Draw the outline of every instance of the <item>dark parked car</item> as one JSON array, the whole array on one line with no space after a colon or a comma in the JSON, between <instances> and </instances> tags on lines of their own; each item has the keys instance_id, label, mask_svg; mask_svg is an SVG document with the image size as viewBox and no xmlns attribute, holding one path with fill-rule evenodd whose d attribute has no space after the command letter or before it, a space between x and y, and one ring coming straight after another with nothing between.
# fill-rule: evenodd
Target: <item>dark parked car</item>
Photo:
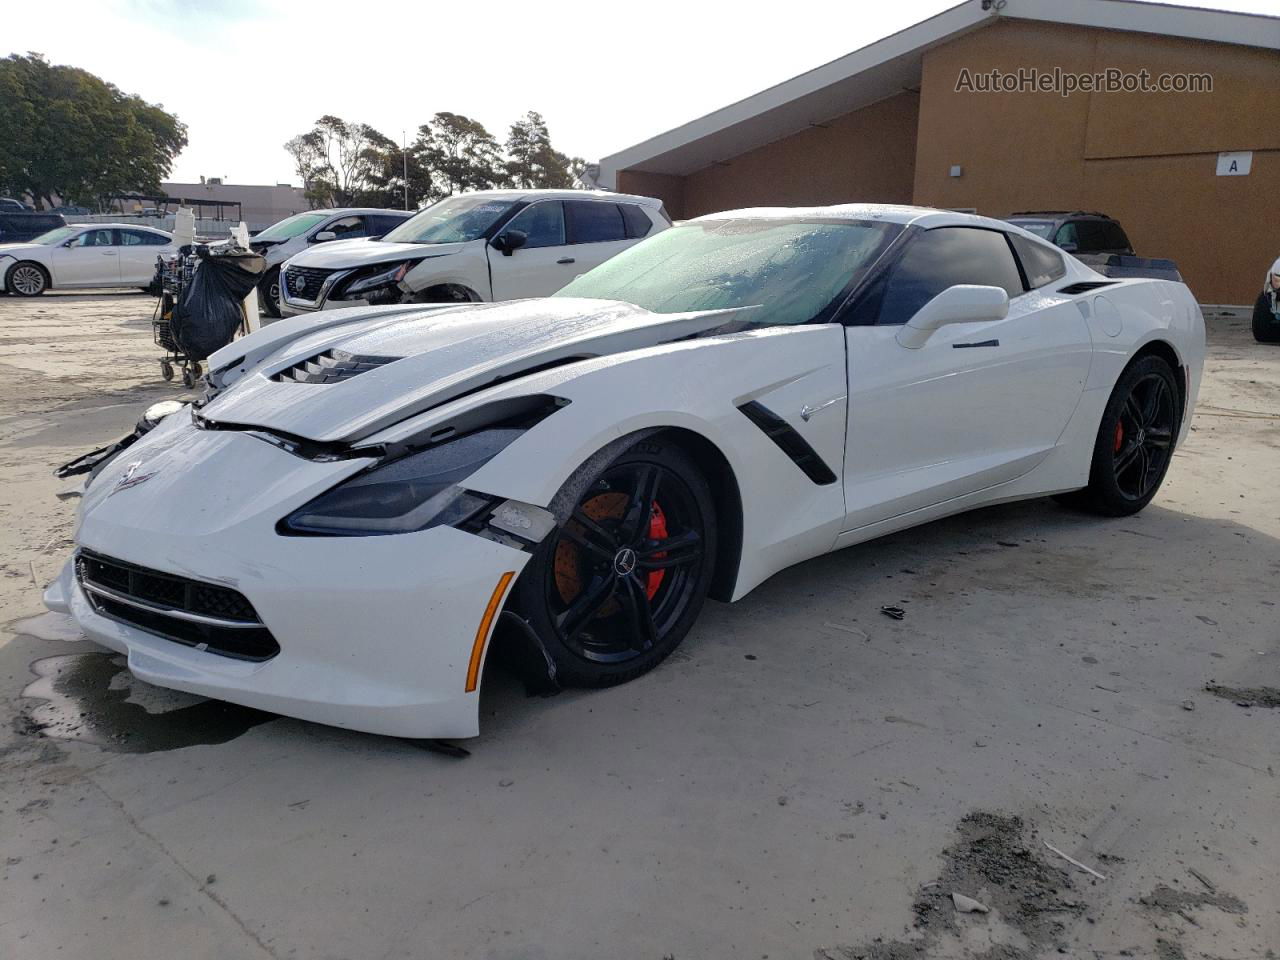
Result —
<instances>
[{"instance_id":1,"label":"dark parked car","mask_svg":"<svg viewBox=\"0 0 1280 960\"><path fill-rule=\"evenodd\" d=\"M1006 220L1052 243L1071 254L1104 254L1133 255L1134 251L1126 233L1117 221L1104 213L1072 212L1021 212L1011 216Z\"/></svg>"},{"instance_id":2,"label":"dark parked car","mask_svg":"<svg viewBox=\"0 0 1280 960\"><path fill-rule=\"evenodd\" d=\"M0 197L0 212L26 212L32 209L30 206L16 199L4 197Z\"/></svg>"},{"instance_id":3,"label":"dark parked car","mask_svg":"<svg viewBox=\"0 0 1280 960\"><path fill-rule=\"evenodd\" d=\"M49 213L10 212L5 210L0 210L0 244L13 243L25 243L49 231L66 225L65 219L61 214Z\"/></svg>"}]
</instances>

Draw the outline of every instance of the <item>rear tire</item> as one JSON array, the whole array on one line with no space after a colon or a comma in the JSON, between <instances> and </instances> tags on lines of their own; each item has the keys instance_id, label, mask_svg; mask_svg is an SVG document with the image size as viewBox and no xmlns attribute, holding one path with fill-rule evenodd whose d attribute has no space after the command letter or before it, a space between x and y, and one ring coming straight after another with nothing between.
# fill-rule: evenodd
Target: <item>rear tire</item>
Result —
<instances>
[{"instance_id":1,"label":"rear tire","mask_svg":"<svg viewBox=\"0 0 1280 960\"><path fill-rule=\"evenodd\" d=\"M650 671L676 648L695 622L711 583L716 553L716 514L710 487L686 451L658 435L633 444L610 459L593 457L569 478L552 504L553 513L569 518L539 545L512 592L512 609L530 623L556 666L556 676L563 685L601 687L623 683Z\"/></svg>"},{"instance_id":2,"label":"rear tire","mask_svg":"<svg viewBox=\"0 0 1280 960\"><path fill-rule=\"evenodd\" d=\"M1265 291L1256 302L1252 320L1252 330L1255 340L1260 343L1280 343L1280 321L1271 312L1269 296Z\"/></svg>"},{"instance_id":3,"label":"rear tire","mask_svg":"<svg viewBox=\"0 0 1280 960\"><path fill-rule=\"evenodd\" d=\"M1132 363L1120 376L1104 411L1093 453L1089 487L1059 500L1099 515L1116 517L1132 515L1143 509L1157 493L1171 461L1175 442L1181 428L1181 408L1175 373L1163 358L1148 355Z\"/></svg>"},{"instance_id":4,"label":"rear tire","mask_svg":"<svg viewBox=\"0 0 1280 960\"><path fill-rule=\"evenodd\" d=\"M16 296L31 297L43 294L50 286L50 278L44 267L32 261L20 261L10 268L6 276L4 285L5 289Z\"/></svg>"},{"instance_id":5,"label":"rear tire","mask_svg":"<svg viewBox=\"0 0 1280 960\"><path fill-rule=\"evenodd\" d=\"M281 317L279 306L280 288L280 270L278 266L267 271L260 280L257 288L259 307L262 312L273 318Z\"/></svg>"}]
</instances>

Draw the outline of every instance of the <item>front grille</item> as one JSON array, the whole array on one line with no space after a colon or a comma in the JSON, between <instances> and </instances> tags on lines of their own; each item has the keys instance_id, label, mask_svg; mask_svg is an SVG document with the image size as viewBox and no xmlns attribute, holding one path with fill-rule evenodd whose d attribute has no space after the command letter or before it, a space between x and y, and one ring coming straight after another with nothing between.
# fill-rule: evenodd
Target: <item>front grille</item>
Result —
<instances>
[{"instance_id":1,"label":"front grille","mask_svg":"<svg viewBox=\"0 0 1280 960\"><path fill-rule=\"evenodd\" d=\"M76 557L76 577L94 609L101 614L178 643L236 659L262 661L278 655L280 648L246 597L231 588L156 571L83 550Z\"/></svg>"},{"instance_id":2,"label":"front grille","mask_svg":"<svg viewBox=\"0 0 1280 960\"><path fill-rule=\"evenodd\" d=\"M286 296L295 299L314 302L318 299L324 282L335 270L304 267L289 267L284 272L282 279L283 289Z\"/></svg>"},{"instance_id":3,"label":"front grille","mask_svg":"<svg viewBox=\"0 0 1280 960\"><path fill-rule=\"evenodd\" d=\"M343 381L401 358L369 355L356 355L335 349L330 349L293 365L275 374L271 379L277 382L290 382L314 384L327 384Z\"/></svg>"}]
</instances>

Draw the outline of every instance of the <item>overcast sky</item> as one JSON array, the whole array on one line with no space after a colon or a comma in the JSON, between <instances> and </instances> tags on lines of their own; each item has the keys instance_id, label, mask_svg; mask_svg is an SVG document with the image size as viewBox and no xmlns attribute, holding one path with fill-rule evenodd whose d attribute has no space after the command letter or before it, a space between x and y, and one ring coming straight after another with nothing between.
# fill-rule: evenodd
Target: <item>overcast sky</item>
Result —
<instances>
[{"instance_id":1,"label":"overcast sky","mask_svg":"<svg viewBox=\"0 0 1280 960\"><path fill-rule=\"evenodd\" d=\"M54 62L80 66L171 111L188 125L190 142L170 176L178 182L219 175L230 183L292 182L296 177L282 144L326 113L370 124L396 141L442 109L469 115L504 140L508 125L529 108L543 113L557 148L592 161L865 45L955 4L953 0L895 0L888 2L801 0L764 4L694 0L642 0L636 3L429 2L408 0L45 0L26 6L31 15L4 17L0 55L38 51ZM1215 0L1214 7L1274 14L1277 0Z\"/></svg>"}]
</instances>

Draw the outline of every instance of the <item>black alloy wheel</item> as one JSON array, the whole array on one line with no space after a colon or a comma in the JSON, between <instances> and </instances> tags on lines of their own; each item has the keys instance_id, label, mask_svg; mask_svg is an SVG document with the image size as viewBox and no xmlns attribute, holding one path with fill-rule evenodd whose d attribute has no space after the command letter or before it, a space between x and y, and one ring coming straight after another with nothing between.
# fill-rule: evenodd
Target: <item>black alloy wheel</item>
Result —
<instances>
[{"instance_id":1,"label":"black alloy wheel","mask_svg":"<svg viewBox=\"0 0 1280 960\"><path fill-rule=\"evenodd\" d=\"M1097 513L1110 516L1127 516L1142 510L1156 494L1168 470L1181 424L1181 400L1174 371L1166 361L1158 356L1148 355L1132 363L1119 378L1104 412L1094 448L1089 487L1063 500Z\"/></svg>"},{"instance_id":2,"label":"black alloy wheel","mask_svg":"<svg viewBox=\"0 0 1280 960\"><path fill-rule=\"evenodd\" d=\"M560 682L582 686L604 686L621 683L649 670L674 650L692 625L705 598L714 568L716 536L715 511L709 486L687 454L677 446L658 439L641 441L591 476L571 478L564 489L578 491L566 521L539 546L516 587L513 606L538 633L556 665Z\"/></svg>"}]
</instances>

